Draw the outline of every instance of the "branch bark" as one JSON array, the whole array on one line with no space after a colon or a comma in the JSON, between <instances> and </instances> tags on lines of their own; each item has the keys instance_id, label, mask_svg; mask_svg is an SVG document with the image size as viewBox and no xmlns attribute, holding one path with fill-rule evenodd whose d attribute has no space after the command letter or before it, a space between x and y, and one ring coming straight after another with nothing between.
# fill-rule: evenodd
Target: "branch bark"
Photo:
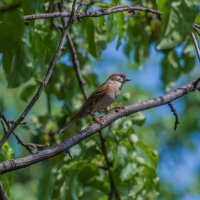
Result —
<instances>
[{"instance_id":1,"label":"branch bark","mask_svg":"<svg viewBox=\"0 0 200 200\"><path fill-rule=\"evenodd\" d=\"M156 15L160 18L161 17L161 13L159 11L152 9L144 7L122 6L124 5L120 6L116 6L111 8L102 9L100 9L93 11L85 12L75 13L74 18L76 19L80 19L86 17L98 17L108 15L115 13L126 12L130 13L134 13L136 11L148 12ZM67 12L56 12L52 13L43 13L31 15L24 16L22 20L29 21L41 19L50 19L60 17L70 17L71 14Z\"/></svg>"},{"instance_id":2,"label":"branch bark","mask_svg":"<svg viewBox=\"0 0 200 200\"><path fill-rule=\"evenodd\" d=\"M104 117L103 120L102 125L95 123L85 129L78 132L67 140L59 144L47 149L31 155L26 156L26 157L3 161L0 165L0 174L2 174L15 170L26 167L46 159L50 158L68 150L73 146L97 132L103 129L116 120L123 117L134 113L164 105L177 99L183 96L200 89L200 78L193 81L166 94L162 96L148 100L139 102L128 106L124 106L124 109L118 110L114 110Z\"/></svg>"}]
</instances>

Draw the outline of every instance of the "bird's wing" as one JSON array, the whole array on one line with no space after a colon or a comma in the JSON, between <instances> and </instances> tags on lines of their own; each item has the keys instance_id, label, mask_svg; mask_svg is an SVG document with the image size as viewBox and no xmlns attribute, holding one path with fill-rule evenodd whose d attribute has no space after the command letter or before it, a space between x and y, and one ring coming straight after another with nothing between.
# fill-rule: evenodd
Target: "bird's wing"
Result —
<instances>
[{"instance_id":1,"label":"bird's wing","mask_svg":"<svg viewBox=\"0 0 200 200\"><path fill-rule=\"evenodd\" d=\"M109 85L104 83L93 92L86 101L78 112L69 123L69 124L60 131L60 133L62 133L66 132L76 123L83 117L89 113L91 108L92 111L92 109L98 101L100 99L106 94L109 89Z\"/></svg>"},{"instance_id":2,"label":"bird's wing","mask_svg":"<svg viewBox=\"0 0 200 200\"><path fill-rule=\"evenodd\" d=\"M89 108L91 109L99 100L100 99L104 97L109 89L109 84L104 83L94 91L89 97L86 101L85 103L77 114L78 116L79 114L80 118L84 116L85 113L87 113Z\"/></svg>"}]
</instances>

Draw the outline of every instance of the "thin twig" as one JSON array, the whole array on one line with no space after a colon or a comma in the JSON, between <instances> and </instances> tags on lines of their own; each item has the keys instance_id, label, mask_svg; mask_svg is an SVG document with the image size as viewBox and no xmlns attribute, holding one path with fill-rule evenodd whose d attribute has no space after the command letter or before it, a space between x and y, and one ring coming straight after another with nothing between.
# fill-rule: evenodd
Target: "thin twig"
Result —
<instances>
[{"instance_id":1,"label":"thin twig","mask_svg":"<svg viewBox=\"0 0 200 200\"><path fill-rule=\"evenodd\" d=\"M191 36L192 36L193 43L194 43L197 54L199 60L200 62L200 51L198 46L198 42L197 41L194 33L193 32Z\"/></svg>"},{"instance_id":2,"label":"thin twig","mask_svg":"<svg viewBox=\"0 0 200 200\"><path fill-rule=\"evenodd\" d=\"M0 116L0 120L3 130L4 134L6 134L6 127L2 118Z\"/></svg>"},{"instance_id":3,"label":"thin twig","mask_svg":"<svg viewBox=\"0 0 200 200\"><path fill-rule=\"evenodd\" d=\"M105 139L103 135L101 129L99 132L99 136L101 144L101 148L104 158L106 162L106 166L105 169L107 170L109 178L110 185L109 200L112 200L113 195L115 196L115 200L119 200L121 199L118 191L114 182L112 173L111 169L112 163L110 162L108 157L107 148L105 143Z\"/></svg>"},{"instance_id":4,"label":"thin twig","mask_svg":"<svg viewBox=\"0 0 200 200\"><path fill-rule=\"evenodd\" d=\"M8 121L3 113L0 113L0 118L1 124L3 128L4 134L5 136L7 133L7 129L11 128L10 127L10 125ZM33 153L31 148L23 142L20 138L21 137L18 137L15 133L14 131L13 134L16 138L18 142L19 143L25 148L30 152L28 153Z\"/></svg>"},{"instance_id":5,"label":"thin twig","mask_svg":"<svg viewBox=\"0 0 200 200\"><path fill-rule=\"evenodd\" d=\"M29 143L25 143L14 131L13 134L17 140L19 144L20 144L26 149L30 152L28 153L34 153L37 148L47 147L49 145L45 144L39 144ZM3 113L0 113L0 120L4 131L4 135L7 134L7 129L11 128L10 127L9 121L8 121Z\"/></svg>"},{"instance_id":6,"label":"thin twig","mask_svg":"<svg viewBox=\"0 0 200 200\"><path fill-rule=\"evenodd\" d=\"M74 20L74 18L73 18L76 1L77 0L74 0L74 2L72 6L72 11L67 23L67 24L62 33L62 35L57 49L51 61L50 62L47 72L43 80L38 89L26 107L20 116L16 121L9 129L7 132L7 134L3 136L2 140L0 142L0 150L5 142L6 142L10 135L24 119L28 113L29 113L33 106L37 101L42 93L45 89L52 75L56 61L60 55L62 51L66 38L67 32L69 28L72 24Z\"/></svg>"},{"instance_id":7,"label":"thin twig","mask_svg":"<svg viewBox=\"0 0 200 200\"><path fill-rule=\"evenodd\" d=\"M79 87L82 93L85 100L87 100L87 96L85 91L84 88L85 83L83 78L81 74L80 66L80 62L79 61L77 52L73 41L70 36L69 32L68 31L66 36L68 43L72 59L74 66L74 68L76 75L78 81ZM79 6L77 8L76 13L79 12L82 6L81 1ZM65 26L65 22L63 17L61 17L63 26ZM60 7L59 5L59 10L62 11L63 11L63 5L61 5Z\"/></svg>"},{"instance_id":8,"label":"thin twig","mask_svg":"<svg viewBox=\"0 0 200 200\"><path fill-rule=\"evenodd\" d=\"M85 100L87 99L87 96L85 91L84 88L85 83L83 78L81 74L80 65L80 64L77 53L75 46L70 36L69 31L67 34L67 39L69 46L72 59L74 66L74 68L78 82L80 89L83 95Z\"/></svg>"},{"instance_id":9,"label":"thin twig","mask_svg":"<svg viewBox=\"0 0 200 200\"><path fill-rule=\"evenodd\" d=\"M14 131L13 134L16 138L19 144L20 144L24 147L31 153L33 153L39 149L37 148L44 148L50 146L47 144L43 144L29 143L25 143Z\"/></svg>"},{"instance_id":10,"label":"thin twig","mask_svg":"<svg viewBox=\"0 0 200 200\"><path fill-rule=\"evenodd\" d=\"M64 12L64 7L63 2L59 2L61 3L58 3L58 8L60 12ZM65 19L66 18L61 17L62 24L63 28L64 28L66 24Z\"/></svg>"},{"instance_id":11,"label":"thin twig","mask_svg":"<svg viewBox=\"0 0 200 200\"><path fill-rule=\"evenodd\" d=\"M76 13L77 15L81 12L80 11L84 5L84 4L83 0L81 0L79 3L79 4L77 8Z\"/></svg>"},{"instance_id":12,"label":"thin twig","mask_svg":"<svg viewBox=\"0 0 200 200\"><path fill-rule=\"evenodd\" d=\"M134 13L135 11L148 12L157 15L160 19L161 14L159 11L152 9L144 7L123 6L122 6L119 6L115 7L102 9L86 12L81 12L77 14L74 14L74 19L80 19L86 17L98 17L108 15L115 13L126 12L130 13L132 12ZM52 13L43 13L31 15L24 16L23 19L23 20L28 21L42 19L50 19L60 17L70 17L71 15L71 13L63 12L56 12Z\"/></svg>"},{"instance_id":13,"label":"thin twig","mask_svg":"<svg viewBox=\"0 0 200 200\"><path fill-rule=\"evenodd\" d=\"M0 200L8 200L8 199L5 192L2 184L1 183L0 181Z\"/></svg>"},{"instance_id":14,"label":"thin twig","mask_svg":"<svg viewBox=\"0 0 200 200\"><path fill-rule=\"evenodd\" d=\"M50 0L48 1L47 12L49 12L53 11L54 4L54 0Z\"/></svg>"},{"instance_id":15,"label":"thin twig","mask_svg":"<svg viewBox=\"0 0 200 200\"><path fill-rule=\"evenodd\" d=\"M175 118L174 131L176 131L178 124L180 124L179 120L178 115L172 103L170 102L169 101L168 106L169 106L171 111L173 114Z\"/></svg>"},{"instance_id":16,"label":"thin twig","mask_svg":"<svg viewBox=\"0 0 200 200\"><path fill-rule=\"evenodd\" d=\"M16 122L13 120L8 120L8 123L12 125L13 124ZM27 121L24 121L19 124L20 125L26 125L27 123Z\"/></svg>"},{"instance_id":17,"label":"thin twig","mask_svg":"<svg viewBox=\"0 0 200 200\"><path fill-rule=\"evenodd\" d=\"M101 4L103 2L98 1L100 2L93 1L87 2L80 1L76 3L79 4L80 4L88 6L89 5L97 4ZM72 1L71 1L69 2L74 2Z\"/></svg>"},{"instance_id":18,"label":"thin twig","mask_svg":"<svg viewBox=\"0 0 200 200\"><path fill-rule=\"evenodd\" d=\"M193 24L193 27L195 31L196 31L199 36L200 36L200 25L196 24Z\"/></svg>"}]
</instances>

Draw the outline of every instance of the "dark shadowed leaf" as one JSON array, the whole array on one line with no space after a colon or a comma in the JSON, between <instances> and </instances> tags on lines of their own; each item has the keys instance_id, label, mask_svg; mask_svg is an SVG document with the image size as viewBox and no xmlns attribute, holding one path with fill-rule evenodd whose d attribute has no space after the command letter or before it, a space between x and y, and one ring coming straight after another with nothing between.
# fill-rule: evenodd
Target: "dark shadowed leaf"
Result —
<instances>
[{"instance_id":1,"label":"dark shadowed leaf","mask_svg":"<svg viewBox=\"0 0 200 200\"><path fill-rule=\"evenodd\" d=\"M3 54L3 67L6 74L6 76L8 83L8 87L12 88L15 87L16 87L23 83L27 81L32 77L34 68L34 65L30 49L29 48L29 44L25 41L20 42L20 40L16 45L16 46L11 49L8 54Z\"/></svg>"},{"instance_id":2,"label":"dark shadowed leaf","mask_svg":"<svg viewBox=\"0 0 200 200\"><path fill-rule=\"evenodd\" d=\"M165 84L173 83L179 76L181 71L181 66L180 66L178 57L175 51L169 51L168 53L167 51L162 61L162 80L163 80Z\"/></svg>"},{"instance_id":3,"label":"dark shadowed leaf","mask_svg":"<svg viewBox=\"0 0 200 200\"><path fill-rule=\"evenodd\" d=\"M24 87L23 87L22 91L20 93L20 97L23 101L27 101L34 93L35 89L36 91L37 85L38 84L33 84L35 83L27 85Z\"/></svg>"}]
</instances>

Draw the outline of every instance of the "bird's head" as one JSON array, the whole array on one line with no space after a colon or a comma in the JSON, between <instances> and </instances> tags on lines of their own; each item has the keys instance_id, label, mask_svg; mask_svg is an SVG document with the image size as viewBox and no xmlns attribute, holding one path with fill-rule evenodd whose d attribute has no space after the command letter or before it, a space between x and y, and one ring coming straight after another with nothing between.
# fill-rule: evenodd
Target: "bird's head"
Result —
<instances>
[{"instance_id":1,"label":"bird's head","mask_svg":"<svg viewBox=\"0 0 200 200\"><path fill-rule=\"evenodd\" d=\"M112 75L108 77L107 82L121 83L122 86L125 82L130 81L130 80L126 75L122 74L112 74Z\"/></svg>"}]
</instances>

